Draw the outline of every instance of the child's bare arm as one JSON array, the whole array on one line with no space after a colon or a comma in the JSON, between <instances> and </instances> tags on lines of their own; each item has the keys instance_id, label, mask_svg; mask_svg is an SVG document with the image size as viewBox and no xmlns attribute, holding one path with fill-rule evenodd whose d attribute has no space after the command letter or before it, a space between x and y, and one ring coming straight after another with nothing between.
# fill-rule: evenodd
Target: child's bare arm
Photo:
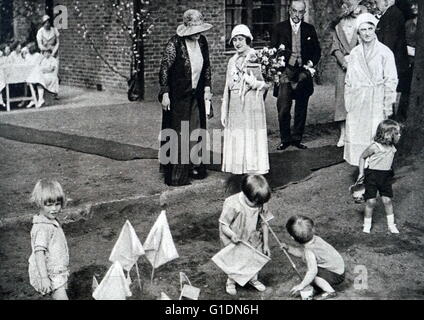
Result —
<instances>
[{"instance_id":1,"label":"child's bare arm","mask_svg":"<svg viewBox=\"0 0 424 320\"><path fill-rule=\"evenodd\" d=\"M282 247L283 249L287 250L288 253L294 256L301 258L304 256L304 251L302 249L294 247L289 245L283 244Z\"/></svg>"},{"instance_id":2,"label":"child's bare arm","mask_svg":"<svg viewBox=\"0 0 424 320\"><path fill-rule=\"evenodd\" d=\"M271 253L269 247L269 229L267 224L265 223L262 224L263 238L263 243L264 241L263 249L264 253L269 257L271 256Z\"/></svg>"},{"instance_id":3,"label":"child's bare arm","mask_svg":"<svg viewBox=\"0 0 424 320\"><path fill-rule=\"evenodd\" d=\"M304 278L301 283L297 285L291 289L291 293L294 294L299 291L302 290L313 282L318 272L317 261L316 263L316 258L312 251L308 250L305 250L304 254L307 266L307 271Z\"/></svg>"},{"instance_id":4,"label":"child's bare arm","mask_svg":"<svg viewBox=\"0 0 424 320\"><path fill-rule=\"evenodd\" d=\"M236 243L240 241L240 240L237 236L231 229L230 227L226 225L221 223L222 232L229 238L230 238L232 242Z\"/></svg>"},{"instance_id":5,"label":"child's bare arm","mask_svg":"<svg viewBox=\"0 0 424 320\"><path fill-rule=\"evenodd\" d=\"M377 148L375 144L371 144L361 155L359 161L359 173L358 180L362 178L364 175L365 164L365 160L371 156L376 152L376 148Z\"/></svg>"},{"instance_id":6,"label":"child's bare arm","mask_svg":"<svg viewBox=\"0 0 424 320\"><path fill-rule=\"evenodd\" d=\"M35 259L37 268L41 278L42 293L45 294L51 291L51 284L47 271L46 262L45 251L35 251Z\"/></svg>"}]
</instances>

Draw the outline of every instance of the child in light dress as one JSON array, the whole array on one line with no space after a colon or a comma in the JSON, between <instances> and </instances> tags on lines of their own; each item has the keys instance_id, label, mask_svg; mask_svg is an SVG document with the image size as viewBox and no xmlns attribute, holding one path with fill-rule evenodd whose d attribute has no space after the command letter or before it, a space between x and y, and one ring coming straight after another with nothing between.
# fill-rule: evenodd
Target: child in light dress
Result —
<instances>
[{"instance_id":1,"label":"child in light dress","mask_svg":"<svg viewBox=\"0 0 424 320\"><path fill-rule=\"evenodd\" d=\"M48 49L43 51L43 56L39 63L38 67L34 69L26 81L31 84L30 87L33 94L34 95L33 83L37 88L38 100L35 104L35 108L40 108L45 104L44 95L45 90L46 90L56 95L58 93L59 89L58 66L58 62L56 58L52 56L52 49ZM32 104L27 106L28 108L33 106Z\"/></svg>"},{"instance_id":2,"label":"child in light dress","mask_svg":"<svg viewBox=\"0 0 424 320\"><path fill-rule=\"evenodd\" d=\"M321 238L315 234L314 223L310 218L303 216L292 216L286 224L286 228L291 237L298 243L302 245L302 249L284 244L282 244L282 248L286 250L292 255L303 258L306 262L307 266L307 271L303 280L291 289L291 293L294 295L298 293L308 286L312 284L324 292L314 299L321 300L330 299L336 297L337 295L333 286L338 285L344 281L345 275L345 265L342 256L338 253L336 249Z\"/></svg>"},{"instance_id":3,"label":"child in light dress","mask_svg":"<svg viewBox=\"0 0 424 320\"><path fill-rule=\"evenodd\" d=\"M392 165L396 149L394 145L398 143L400 138L400 126L396 121L390 120L384 120L379 125L377 129L374 141L362 154L359 161L359 174L358 181L364 180L365 188L364 198L366 202L363 230L364 233L370 233L372 222L372 217L373 211L377 203L376 197L378 192L382 200L386 214L388 227L389 231L394 234L398 234L399 232L394 221L394 216L392 200L393 194L391 181L393 176ZM368 167L366 168L366 162L368 162Z\"/></svg>"},{"instance_id":4,"label":"child in light dress","mask_svg":"<svg viewBox=\"0 0 424 320\"><path fill-rule=\"evenodd\" d=\"M268 235L269 231L266 223L262 221L261 214L267 222L273 218L272 214L267 209L267 203L271 196L271 191L267 181L262 175L247 175L243 177L241 185L242 192L236 194L227 198L224 203L222 212L219 221L219 229L221 241L224 247L231 243L237 243L241 241L245 241L268 256L270 256L270 251L268 243ZM237 295L236 282L232 279L228 277L226 285L226 292L231 295ZM248 282L259 291L263 291L267 289L258 279L258 275L256 275Z\"/></svg>"},{"instance_id":5,"label":"child in light dress","mask_svg":"<svg viewBox=\"0 0 424 320\"><path fill-rule=\"evenodd\" d=\"M29 275L30 283L36 291L44 295L51 294L52 298L56 300L69 300L66 292L69 273L69 255L67 243L63 230L56 217L65 205L66 200L65 195L60 184L56 181L52 180L43 179L38 181L32 193L31 201L37 205L39 209L39 213L33 217L33 226L31 230L31 243L32 253L29 259Z\"/></svg>"}]
</instances>

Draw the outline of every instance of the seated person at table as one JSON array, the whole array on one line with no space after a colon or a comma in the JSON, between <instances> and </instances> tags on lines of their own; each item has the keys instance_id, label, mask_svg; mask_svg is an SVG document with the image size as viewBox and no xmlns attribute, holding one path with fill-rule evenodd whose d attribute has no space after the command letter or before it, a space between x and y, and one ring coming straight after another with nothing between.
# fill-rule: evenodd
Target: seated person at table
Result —
<instances>
[{"instance_id":1,"label":"seated person at table","mask_svg":"<svg viewBox=\"0 0 424 320\"><path fill-rule=\"evenodd\" d=\"M10 64L21 64L23 63L23 59L21 54L22 46L20 42L18 41L14 41L11 45L10 47L11 53L9 54L7 62Z\"/></svg>"},{"instance_id":2,"label":"seated person at table","mask_svg":"<svg viewBox=\"0 0 424 320\"><path fill-rule=\"evenodd\" d=\"M38 100L35 104L35 108L40 108L45 104L44 95L44 89L54 94L57 94L59 89L58 68L58 64L57 59L52 56L52 49L47 50L43 51L43 56L39 64L33 71L28 78L27 82L31 84L30 87L32 92L34 89L32 84L36 84L38 95ZM32 107L34 104L30 103L26 108Z\"/></svg>"},{"instance_id":3,"label":"seated person at table","mask_svg":"<svg viewBox=\"0 0 424 320\"><path fill-rule=\"evenodd\" d=\"M30 65L34 65L34 66L39 64L41 59L42 59L42 55L38 52L37 53L37 48L35 43L33 41L26 46L28 52L25 57L25 64Z\"/></svg>"}]
</instances>

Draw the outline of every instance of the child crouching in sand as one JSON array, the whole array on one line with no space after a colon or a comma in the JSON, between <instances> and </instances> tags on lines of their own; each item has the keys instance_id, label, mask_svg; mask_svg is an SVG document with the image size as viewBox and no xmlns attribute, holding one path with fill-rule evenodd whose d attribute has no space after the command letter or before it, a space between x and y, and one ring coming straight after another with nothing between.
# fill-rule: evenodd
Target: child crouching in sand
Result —
<instances>
[{"instance_id":1,"label":"child crouching in sand","mask_svg":"<svg viewBox=\"0 0 424 320\"><path fill-rule=\"evenodd\" d=\"M31 230L31 241L32 253L29 259L29 276L31 285L40 293L44 295L49 294L56 300L69 300L66 292L69 273L69 256L67 242L63 231L56 217L65 205L66 200L65 195L60 184L56 181L52 180L43 179L38 181L32 193L31 201L39 207L39 213L33 217L33 226Z\"/></svg>"},{"instance_id":2,"label":"child crouching in sand","mask_svg":"<svg viewBox=\"0 0 424 320\"><path fill-rule=\"evenodd\" d=\"M333 287L343 282L345 277L345 267L344 260L334 247L315 234L314 225L313 221L309 218L304 216L292 216L286 224L286 228L291 237L297 242L302 245L301 249L283 244L282 247L291 254L305 259L307 266L307 272L302 282L291 289L293 295L299 292L309 285L312 284L320 288L323 292L320 296L316 297L317 300L323 300L333 298L337 295Z\"/></svg>"},{"instance_id":3,"label":"child crouching in sand","mask_svg":"<svg viewBox=\"0 0 424 320\"><path fill-rule=\"evenodd\" d=\"M237 243L241 241L245 241L268 256L270 256L270 251L268 243L268 227L262 220L260 216L262 214L264 218L267 222L273 218L272 214L268 211L265 204L268 202L271 196L271 191L267 181L262 175L247 175L243 177L241 185L242 192L236 194L227 198L224 203L222 212L219 221L219 228L220 236L223 246L226 246L232 242ZM232 279L228 277L226 285L226 292L231 295L237 295L236 282ZM266 287L258 280L258 275L256 275L248 282L259 291L265 291Z\"/></svg>"}]
</instances>

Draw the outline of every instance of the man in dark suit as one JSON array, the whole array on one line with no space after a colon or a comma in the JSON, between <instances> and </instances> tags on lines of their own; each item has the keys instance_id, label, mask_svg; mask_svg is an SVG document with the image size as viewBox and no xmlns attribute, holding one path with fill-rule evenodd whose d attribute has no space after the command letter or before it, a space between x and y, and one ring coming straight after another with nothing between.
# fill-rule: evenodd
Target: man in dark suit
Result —
<instances>
[{"instance_id":1,"label":"man in dark suit","mask_svg":"<svg viewBox=\"0 0 424 320\"><path fill-rule=\"evenodd\" d=\"M376 29L376 33L379 41L383 43L393 51L395 57L395 61L398 74L399 82L397 89L401 94L397 116L401 120L405 120L406 116L406 111L409 101L410 81L408 80L409 66L409 60L407 50L405 20L404 14L402 12L395 4L395 0L377 0L376 4L382 15Z\"/></svg>"},{"instance_id":2,"label":"man in dark suit","mask_svg":"<svg viewBox=\"0 0 424 320\"><path fill-rule=\"evenodd\" d=\"M277 24L273 35L272 46L277 48L282 44L284 45L287 53L285 56L286 68L279 80L279 86L277 103L280 131L281 143L276 150L283 150L292 145L300 149L306 149L307 147L301 143L306 121L309 98L313 92L313 83L312 76L307 72L308 77L304 80L295 84L299 78L299 74L305 73L304 65L316 66L321 56L321 50L316 31L313 26L303 21L304 16L306 12L306 3L302 0L293 0L289 10L290 16L289 20ZM290 128L292 100L295 99L295 105L294 126L292 133Z\"/></svg>"}]
</instances>

